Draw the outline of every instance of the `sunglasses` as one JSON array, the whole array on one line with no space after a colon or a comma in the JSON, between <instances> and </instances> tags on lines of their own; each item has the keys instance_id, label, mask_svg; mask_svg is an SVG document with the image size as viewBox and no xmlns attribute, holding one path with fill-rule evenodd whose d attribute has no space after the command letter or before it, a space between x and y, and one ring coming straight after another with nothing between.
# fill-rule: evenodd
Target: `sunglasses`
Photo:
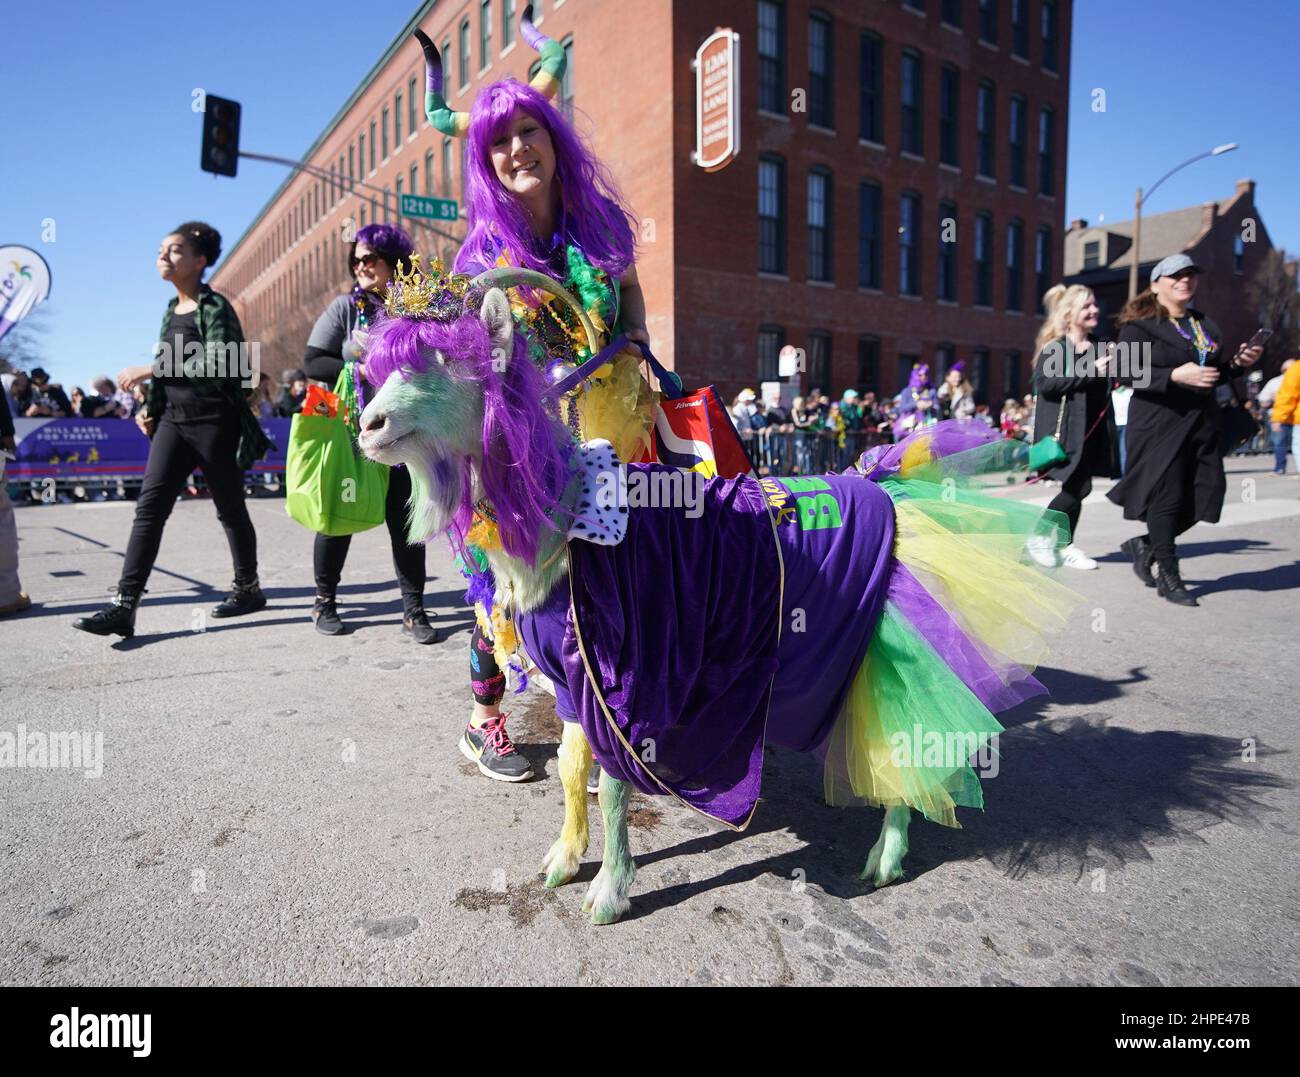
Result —
<instances>
[{"instance_id":1,"label":"sunglasses","mask_svg":"<svg viewBox=\"0 0 1300 1077\"><path fill-rule=\"evenodd\" d=\"M359 264L371 269L376 263L382 260L378 254L373 253L369 253L359 257L354 256L350 260L350 267L355 270Z\"/></svg>"}]
</instances>

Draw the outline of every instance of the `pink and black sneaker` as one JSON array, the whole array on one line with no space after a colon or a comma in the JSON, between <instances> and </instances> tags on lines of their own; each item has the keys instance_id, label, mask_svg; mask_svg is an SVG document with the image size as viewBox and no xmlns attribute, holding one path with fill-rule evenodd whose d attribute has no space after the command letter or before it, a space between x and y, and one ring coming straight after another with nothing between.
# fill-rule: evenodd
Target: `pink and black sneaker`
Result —
<instances>
[{"instance_id":1,"label":"pink and black sneaker","mask_svg":"<svg viewBox=\"0 0 1300 1077\"><path fill-rule=\"evenodd\" d=\"M459 743L460 750L467 758L476 763L481 773L487 777L498 781L515 782L525 781L533 777L531 765L515 748L505 728L506 715L503 714L478 726L468 726Z\"/></svg>"}]
</instances>

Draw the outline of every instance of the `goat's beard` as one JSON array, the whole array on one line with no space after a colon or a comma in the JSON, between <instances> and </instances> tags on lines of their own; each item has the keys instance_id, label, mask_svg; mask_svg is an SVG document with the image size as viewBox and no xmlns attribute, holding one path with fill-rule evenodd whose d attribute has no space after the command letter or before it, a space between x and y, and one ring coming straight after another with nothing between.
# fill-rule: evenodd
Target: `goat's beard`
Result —
<instances>
[{"instance_id":1,"label":"goat's beard","mask_svg":"<svg viewBox=\"0 0 1300 1077\"><path fill-rule=\"evenodd\" d=\"M457 461L448 457L434 444L421 440L415 447L417 451L405 459L412 488L408 511L408 539L413 544L423 544L450 527L461 503L466 483L464 469L469 466L469 461Z\"/></svg>"}]
</instances>

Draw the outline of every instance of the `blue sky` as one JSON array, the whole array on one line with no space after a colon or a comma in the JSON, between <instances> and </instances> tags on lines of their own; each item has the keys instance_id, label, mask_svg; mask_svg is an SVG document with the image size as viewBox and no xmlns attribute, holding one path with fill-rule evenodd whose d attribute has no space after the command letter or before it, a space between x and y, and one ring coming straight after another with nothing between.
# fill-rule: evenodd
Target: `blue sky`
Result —
<instances>
[{"instance_id":1,"label":"blue sky","mask_svg":"<svg viewBox=\"0 0 1300 1077\"><path fill-rule=\"evenodd\" d=\"M242 148L293 157L307 148L416 8L410 0L347 5L330 0L180 4L135 0L122 5L48 0L9 11L3 65L12 102L0 122L0 242L32 245L50 262L54 283L48 307L47 368L66 385L87 384L93 375L147 359L170 291L157 277L153 262L161 235L180 221L197 215L216 225L231 246L287 173L277 166L243 161L236 181L199 172L200 126L190 104L195 87L242 101ZM1297 0L1179 0L1077 0L1074 19L1067 196L1064 219L1117 220L1131 216L1134 187L1149 185L1174 164L1224 141L1238 141L1242 149L1192 166L1166 183L1147 207L1149 214L1230 196L1238 178L1256 179L1259 211L1275 244L1300 250L1300 156L1292 129L1300 112L1300 84L1291 73L1300 24ZM1106 112L1090 110L1094 87L1106 90ZM42 221L53 218L56 242L42 243Z\"/></svg>"}]
</instances>

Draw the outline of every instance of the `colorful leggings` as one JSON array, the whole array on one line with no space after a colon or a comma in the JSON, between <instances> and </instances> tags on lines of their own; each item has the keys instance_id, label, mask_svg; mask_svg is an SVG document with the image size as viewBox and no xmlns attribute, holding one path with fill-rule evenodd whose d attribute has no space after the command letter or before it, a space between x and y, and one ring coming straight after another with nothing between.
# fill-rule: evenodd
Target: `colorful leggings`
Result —
<instances>
[{"instance_id":1,"label":"colorful leggings","mask_svg":"<svg viewBox=\"0 0 1300 1077\"><path fill-rule=\"evenodd\" d=\"M470 642L470 667L472 691L476 703L486 706L494 706L499 704L504 695L506 682L495 658L493 640L485 633L480 625L476 623Z\"/></svg>"}]
</instances>

